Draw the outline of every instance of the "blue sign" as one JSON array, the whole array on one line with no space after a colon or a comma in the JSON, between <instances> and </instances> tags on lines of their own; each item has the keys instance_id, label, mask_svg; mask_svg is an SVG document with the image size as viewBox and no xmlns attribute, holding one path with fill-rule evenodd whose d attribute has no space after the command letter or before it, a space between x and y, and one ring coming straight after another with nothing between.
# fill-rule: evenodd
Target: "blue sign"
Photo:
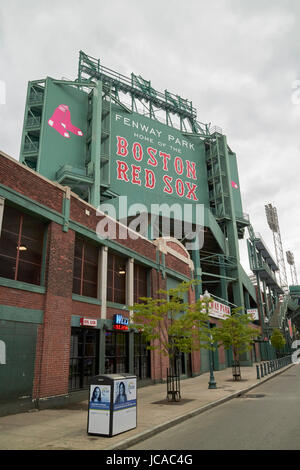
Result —
<instances>
[{"instance_id":1,"label":"blue sign","mask_svg":"<svg viewBox=\"0 0 300 470\"><path fill-rule=\"evenodd\" d=\"M113 328L115 329L124 330L128 330L129 319L120 314L116 314L115 316L114 314L113 324Z\"/></svg>"}]
</instances>

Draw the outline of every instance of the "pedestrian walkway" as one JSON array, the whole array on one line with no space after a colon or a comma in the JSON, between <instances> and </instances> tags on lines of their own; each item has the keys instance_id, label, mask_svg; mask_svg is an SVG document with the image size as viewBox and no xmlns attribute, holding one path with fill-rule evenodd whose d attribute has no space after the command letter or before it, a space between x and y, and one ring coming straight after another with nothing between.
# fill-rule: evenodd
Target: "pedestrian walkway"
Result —
<instances>
[{"instance_id":1,"label":"pedestrian walkway","mask_svg":"<svg viewBox=\"0 0 300 470\"><path fill-rule=\"evenodd\" d=\"M166 402L166 384L157 384L138 389L137 428L112 437L92 436L87 434L88 401L70 405L64 408L35 411L0 417L0 450L100 450L125 449L137 443L158 432L237 396L281 373L294 364L290 364L258 380L255 365L251 367L241 367L242 380L236 383L232 379L231 368L214 372L217 388L208 390L209 373L181 381L181 394L182 398L181 402L170 403Z\"/></svg>"}]
</instances>

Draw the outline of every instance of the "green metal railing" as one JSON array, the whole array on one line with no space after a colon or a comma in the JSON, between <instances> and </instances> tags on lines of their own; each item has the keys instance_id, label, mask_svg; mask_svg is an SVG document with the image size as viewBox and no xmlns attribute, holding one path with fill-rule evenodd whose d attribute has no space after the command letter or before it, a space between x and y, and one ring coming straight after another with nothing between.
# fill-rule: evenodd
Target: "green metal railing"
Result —
<instances>
[{"instance_id":1,"label":"green metal railing","mask_svg":"<svg viewBox=\"0 0 300 470\"><path fill-rule=\"evenodd\" d=\"M42 92L34 92L36 93L31 93L29 97L29 103L33 103L34 101L34 103L43 101L44 95L44 93Z\"/></svg>"},{"instance_id":2,"label":"green metal railing","mask_svg":"<svg viewBox=\"0 0 300 470\"><path fill-rule=\"evenodd\" d=\"M284 357L268 361L263 361L260 365L256 365L257 379L260 379L282 368L287 366L292 363L292 355L289 355Z\"/></svg>"},{"instance_id":3,"label":"green metal railing","mask_svg":"<svg viewBox=\"0 0 300 470\"><path fill-rule=\"evenodd\" d=\"M38 152L39 146L39 144L38 143L26 142L25 141L24 148L23 152L25 153Z\"/></svg>"},{"instance_id":4,"label":"green metal railing","mask_svg":"<svg viewBox=\"0 0 300 470\"><path fill-rule=\"evenodd\" d=\"M41 116L33 117L34 116L29 116L26 121L26 127L27 129L31 128L38 127L41 125Z\"/></svg>"},{"instance_id":5,"label":"green metal railing","mask_svg":"<svg viewBox=\"0 0 300 470\"><path fill-rule=\"evenodd\" d=\"M167 114L172 113L179 116L183 119L187 118L190 122L192 130L190 133L186 131L186 135L193 134L201 134L208 137L211 135L210 124L202 123L196 120L197 114L196 109L190 100L181 98L179 95L171 93L166 89L163 93L156 90L151 86L151 82L142 78L132 73L130 78L101 65L99 60L87 55L81 50L79 56L78 77L77 82L81 84L87 83L88 85L94 79L103 81L103 85L115 88L116 92L115 99L119 99L118 97L119 91L125 94L130 93L132 100L132 110L133 112L134 99L148 101L150 106L149 113L150 117L156 117L151 106L165 110ZM85 73L89 78L84 77Z\"/></svg>"}]
</instances>

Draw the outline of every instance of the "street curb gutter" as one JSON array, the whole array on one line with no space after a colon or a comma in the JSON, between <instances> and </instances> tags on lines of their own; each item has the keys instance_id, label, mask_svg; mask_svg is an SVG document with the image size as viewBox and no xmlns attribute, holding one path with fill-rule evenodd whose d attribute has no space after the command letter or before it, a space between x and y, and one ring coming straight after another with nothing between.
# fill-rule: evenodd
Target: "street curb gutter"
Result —
<instances>
[{"instance_id":1,"label":"street curb gutter","mask_svg":"<svg viewBox=\"0 0 300 470\"><path fill-rule=\"evenodd\" d=\"M276 376L279 375L294 365L295 364L289 364L289 365L277 371L271 375L261 380L257 383L247 388L238 391L221 399L217 400L197 409L176 418L154 427L139 434L117 443L112 446L105 449L106 450L124 450L131 446L143 441L153 436L186 420L204 412L208 410L240 396L255 388Z\"/></svg>"}]
</instances>

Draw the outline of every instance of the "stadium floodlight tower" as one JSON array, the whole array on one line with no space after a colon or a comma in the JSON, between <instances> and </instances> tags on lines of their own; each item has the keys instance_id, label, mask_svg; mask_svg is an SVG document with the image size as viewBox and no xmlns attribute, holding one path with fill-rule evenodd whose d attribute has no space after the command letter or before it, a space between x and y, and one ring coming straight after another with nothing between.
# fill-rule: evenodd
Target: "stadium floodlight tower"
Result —
<instances>
[{"instance_id":1,"label":"stadium floodlight tower","mask_svg":"<svg viewBox=\"0 0 300 470\"><path fill-rule=\"evenodd\" d=\"M295 262L293 253L291 251L287 251L286 254L287 261L290 266L291 277L292 281L292 285L298 285L297 274Z\"/></svg>"},{"instance_id":2,"label":"stadium floodlight tower","mask_svg":"<svg viewBox=\"0 0 300 470\"><path fill-rule=\"evenodd\" d=\"M276 207L272 206L272 204L266 204L265 207L266 215L268 224L273 234L274 243L277 262L279 269L278 273L279 277L279 283L282 288L287 295L288 291L288 283L286 270L283 251L281 236L279 226L277 211Z\"/></svg>"}]
</instances>

